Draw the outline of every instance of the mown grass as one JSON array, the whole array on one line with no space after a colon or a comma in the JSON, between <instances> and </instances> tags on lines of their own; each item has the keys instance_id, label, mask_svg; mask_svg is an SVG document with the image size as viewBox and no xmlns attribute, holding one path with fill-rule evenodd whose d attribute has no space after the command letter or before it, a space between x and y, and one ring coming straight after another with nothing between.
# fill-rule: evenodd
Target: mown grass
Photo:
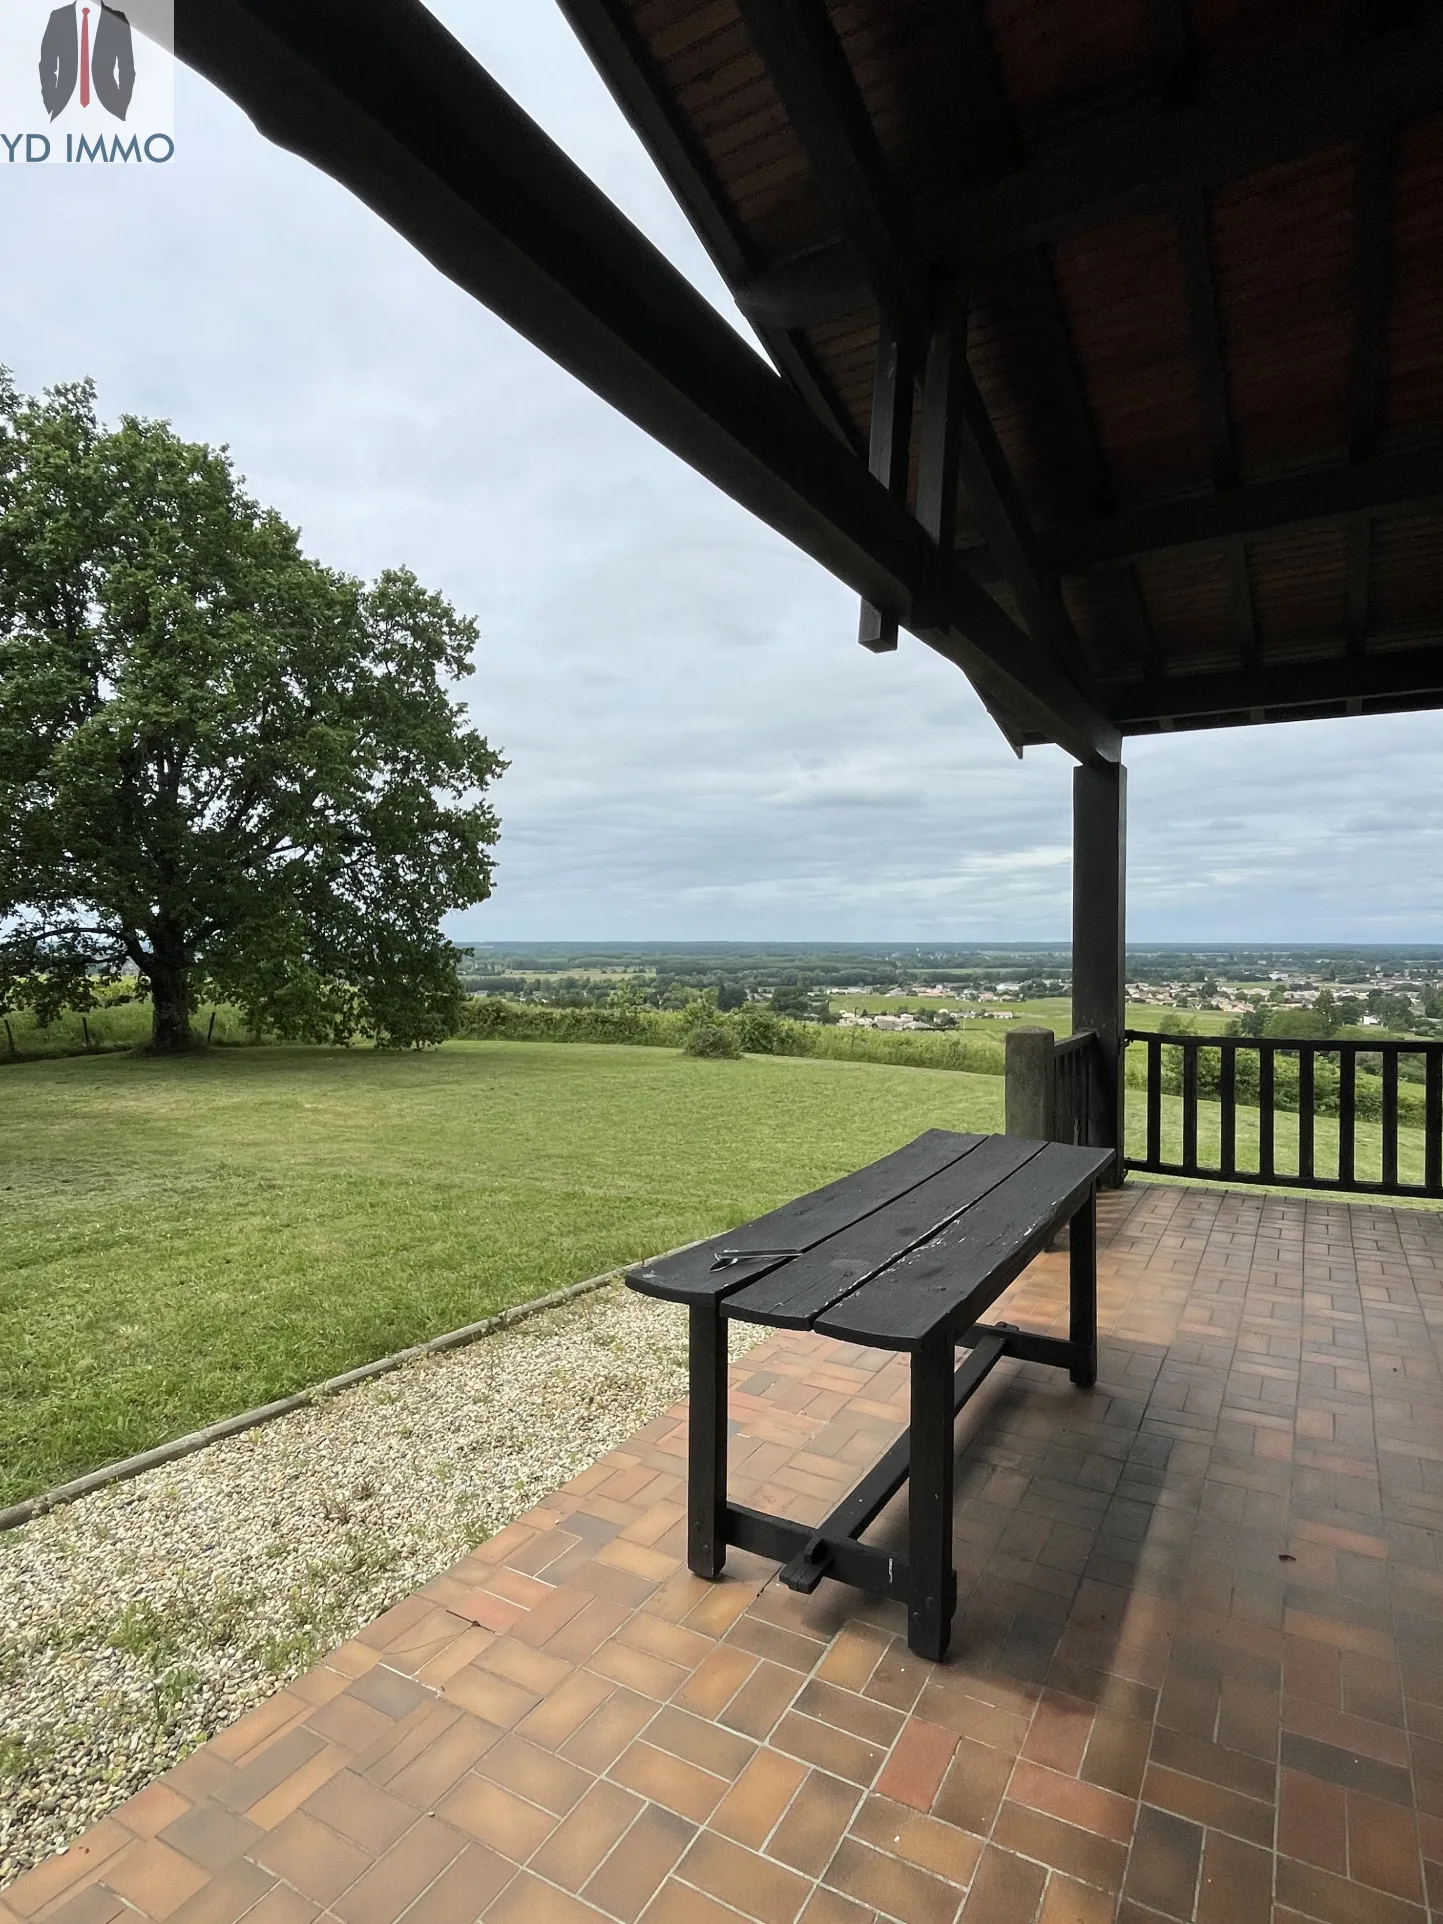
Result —
<instances>
[{"instance_id":1,"label":"mown grass","mask_svg":"<svg viewBox=\"0 0 1443 1924\"><path fill-rule=\"evenodd\" d=\"M748 1218L882 1154L928 1127L1001 1128L1002 1078L777 1057L701 1063L661 1049L456 1042L428 1055L293 1049L220 1050L175 1062L107 1054L14 1065L0 1079L0 1504L527 1298Z\"/></svg>"}]
</instances>

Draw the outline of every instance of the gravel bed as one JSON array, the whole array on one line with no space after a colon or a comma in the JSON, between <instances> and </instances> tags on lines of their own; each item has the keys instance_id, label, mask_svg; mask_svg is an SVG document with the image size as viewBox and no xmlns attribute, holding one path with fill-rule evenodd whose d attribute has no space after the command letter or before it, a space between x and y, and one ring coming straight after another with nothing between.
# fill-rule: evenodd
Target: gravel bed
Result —
<instances>
[{"instance_id":1,"label":"gravel bed","mask_svg":"<svg viewBox=\"0 0 1443 1924\"><path fill-rule=\"evenodd\" d=\"M0 1890L316 1660L686 1394L685 1319L679 1310L612 1285L463 1348L421 1361L81 1500L0 1536Z\"/></svg>"}]
</instances>

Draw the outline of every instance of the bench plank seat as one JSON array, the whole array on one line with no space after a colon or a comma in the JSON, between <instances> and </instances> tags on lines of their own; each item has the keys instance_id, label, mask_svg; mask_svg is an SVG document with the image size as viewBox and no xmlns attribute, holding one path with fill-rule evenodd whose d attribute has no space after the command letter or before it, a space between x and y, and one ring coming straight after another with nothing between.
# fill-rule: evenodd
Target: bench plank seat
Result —
<instances>
[{"instance_id":1,"label":"bench plank seat","mask_svg":"<svg viewBox=\"0 0 1443 1924\"><path fill-rule=\"evenodd\" d=\"M1003 1185L997 1185L941 1230L934 1240L907 1254L816 1317L810 1326L819 1333L875 1347L915 1350L946 1328L961 1337L1044 1247L1060 1215L1069 1216L1112 1161L1112 1152L1053 1144L1024 1144L1033 1151Z\"/></svg>"},{"instance_id":2,"label":"bench plank seat","mask_svg":"<svg viewBox=\"0 0 1443 1924\"><path fill-rule=\"evenodd\" d=\"M932 1129L877 1162L784 1205L740 1228L627 1271L625 1281L642 1294L688 1304L713 1303L860 1221L952 1165L989 1139L983 1136Z\"/></svg>"},{"instance_id":3,"label":"bench plank seat","mask_svg":"<svg viewBox=\"0 0 1443 1924\"><path fill-rule=\"evenodd\" d=\"M1041 1143L1002 1136L981 1139L963 1158L875 1212L729 1295L722 1306L724 1315L781 1327L813 1328L823 1313L898 1261L900 1256L930 1242L1044 1149Z\"/></svg>"}]
</instances>

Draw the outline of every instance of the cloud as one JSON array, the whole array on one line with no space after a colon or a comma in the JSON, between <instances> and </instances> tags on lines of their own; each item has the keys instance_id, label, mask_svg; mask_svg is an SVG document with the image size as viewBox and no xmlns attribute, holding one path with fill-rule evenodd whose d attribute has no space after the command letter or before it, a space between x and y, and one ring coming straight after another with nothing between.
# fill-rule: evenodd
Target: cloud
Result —
<instances>
[{"instance_id":1,"label":"cloud","mask_svg":"<svg viewBox=\"0 0 1443 1924\"><path fill-rule=\"evenodd\" d=\"M254 492L299 525L310 550L359 574L404 561L482 624L469 699L478 722L513 761L497 795L504 826L495 899L454 919L455 931L483 938L1059 939L1069 930L1070 763L1055 749L1014 760L959 672L913 640L881 659L857 648L855 598L461 294L333 182L262 140L238 111L195 76L181 75L176 161L153 172L36 169L6 182L8 257L28 265L0 283L2 355L27 387L94 372L105 411L166 414L189 436L229 443ZM1443 820L1443 719L1425 715L1161 737L1131 744L1131 922L1140 939L1443 939L1437 820ZM505 8L445 0L446 22L703 292L736 319L701 248L562 21L548 6Z\"/></svg>"}]
</instances>

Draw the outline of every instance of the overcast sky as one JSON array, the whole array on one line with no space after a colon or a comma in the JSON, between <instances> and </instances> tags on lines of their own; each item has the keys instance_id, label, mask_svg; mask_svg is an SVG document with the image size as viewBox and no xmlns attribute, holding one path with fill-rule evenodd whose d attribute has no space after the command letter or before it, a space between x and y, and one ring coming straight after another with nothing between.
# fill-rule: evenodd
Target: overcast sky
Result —
<instances>
[{"instance_id":1,"label":"overcast sky","mask_svg":"<svg viewBox=\"0 0 1443 1924\"><path fill-rule=\"evenodd\" d=\"M503 827L494 900L453 920L454 932L488 939L1050 939L1067 933L1070 761L1054 748L1015 761L959 672L906 636L896 656L875 658L855 646L855 598L456 290L332 182L264 141L229 102L183 71L177 90L177 158L164 169L12 168L3 179L7 269L0 283L0 357L25 388L92 373L108 419L125 410L168 417L186 436L227 443L253 491L299 526L311 553L363 575L404 563L481 622L477 675L466 691L477 722L513 763L497 794ZM1223 731L1131 743L1130 932L1136 940L1442 940L1443 715ZM447 0L437 11L497 77L702 290L729 306L690 230L549 0Z\"/></svg>"}]
</instances>

